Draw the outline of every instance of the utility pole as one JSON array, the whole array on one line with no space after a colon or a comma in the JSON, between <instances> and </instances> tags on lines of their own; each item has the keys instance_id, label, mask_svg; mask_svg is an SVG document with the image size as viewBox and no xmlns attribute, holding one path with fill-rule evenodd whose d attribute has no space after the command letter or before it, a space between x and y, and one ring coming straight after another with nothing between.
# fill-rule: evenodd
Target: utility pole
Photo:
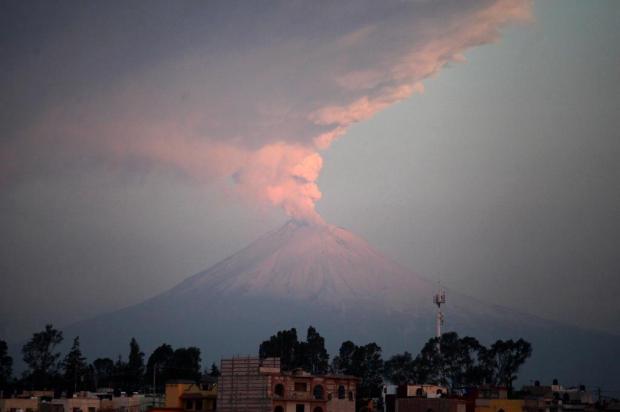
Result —
<instances>
[{"instance_id":1,"label":"utility pole","mask_svg":"<svg viewBox=\"0 0 620 412\"><path fill-rule=\"evenodd\" d=\"M156 373L158 365L156 362L153 366L153 390L152 397L153 407L155 407L156 388Z\"/></svg>"}]
</instances>

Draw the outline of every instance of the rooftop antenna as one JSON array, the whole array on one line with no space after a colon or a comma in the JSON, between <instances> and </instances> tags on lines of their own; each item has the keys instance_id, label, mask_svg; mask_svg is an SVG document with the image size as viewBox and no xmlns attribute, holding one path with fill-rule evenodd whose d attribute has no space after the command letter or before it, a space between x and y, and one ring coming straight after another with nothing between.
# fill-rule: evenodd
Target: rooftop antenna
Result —
<instances>
[{"instance_id":1,"label":"rooftop antenna","mask_svg":"<svg viewBox=\"0 0 620 412\"><path fill-rule=\"evenodd\" d=\"M441 337L441 327L444 322L444 316L441 310L441 305L446 303L446 297L445 292L439 284L439 291L434 296L433 301L437 307L436 322L436 337L438 338L437 347L439 353L440 351L440 345L439 341Z\"/></svg>"}]
</instances>

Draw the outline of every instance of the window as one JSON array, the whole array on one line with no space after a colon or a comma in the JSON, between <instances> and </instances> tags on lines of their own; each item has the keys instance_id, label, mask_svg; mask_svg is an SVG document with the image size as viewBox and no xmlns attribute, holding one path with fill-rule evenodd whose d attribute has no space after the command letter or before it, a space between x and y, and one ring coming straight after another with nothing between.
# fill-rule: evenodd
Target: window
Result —
<instances>
[{"instance_id":1,"label":"window","mask_svg":"<svg viewBox=\"0 0 620 412\"><path fill-rule=\"evenodd\" d=\"M284 385L279 383L280 384L276 384L274 390L275 395L279 397L283 397L284 395Z\"/></svg>"},{"instance_id":2,"label":"window","mask_svg":"<svg viewBox=\"0 0 620 412\"><path fill-rule=\"evenodd\" d=\"M327 399L329 400L327 401L331 401L333 397L332 393L328 393Z\"/></svg>"},{"instance_id":3,"label":"window","mask_svg":"<svg viewBox=\"0 0 620 412\"><path fill-rule=\"evenodd\" d=\"M353 391L349 391L348 393L348 397L349 401L353 401L354 400L354 396Z\"/></svg>"},{"instance_id":4,"label":"window","mask_svg":"<svg viewBox=\"0 0 620 412\"><path fill-rule=\"evenodd\" d=\"M197 399L195 402L195 410L197 411L201 411L203 408L203 403L202 399Z\"/></svg>"},{"instance_id":5,"label":"window","mask_svg":"<svg viewBox=\"0 0 620 412\"><path fill-rule=\"evenodd\" d=\"M296 404L296 412L305 412L305 405L303 404Z\"/></svg>"},{"instance_id":6,"label":"window","mask_svg":"<svg viewBox=\"0 0 620 412\"><path fill-rule=\"evenodd\" d=\"M88 407L88 412L96 412L96 408L94 407Z\"/></svg>"},{"instance_id":7,"label":"window","mask_svg":"<svg viewBox=\"0 0 620 412\"><path fill-rule=\"evenodd\" d=\"M277 406L274 408L274 412L284 412L284 408L281 406Z\"/></svg>"},{"instance_id":8,"label":"window","mask_svg":"<svg viewBox=\"0 0 620 412\"><path fill-rule=\"evenodd\" d=\"M307 383L305 382L295 382L294 387L295 392L306 392L307 390Z\"/></svg>"},{"instance_id":9,"label":"window","mask_svg":"<svg viewBox=\"0 0 620 412\"><path fill-rule=\"evenodd\" d=\"M321 385L317 385L314 387L313 394L315 399L320 400L324 398L324 390L322 386Z\"/></svg>"},{"instance_id":10,"label":"window","mask_svg":"<svg viewBox=\"0 0 620 412\"><path fill-rule=\"evenodd\" d=\"M313 411L314 412L323 412L323 409L320 407L315 407Z\"/></svg>"},{"instance_id":11,"label":"window","mask_svg":"<svg viewBox=\"0 0 620 412\"><path fill-rule=\"evenodd\" d=\"M345 396L346 390L344 386L345 385L339 385L338 390L338 399L345 399Z\"/></svg>"},{"instance_id":12,"label":"window","mask_svg":"<svg viewBox=\"0 0 620 412\"><path fill-rule=\"evenodd\" d=\"M185 405L185 409L188 410L192 410L194 406L194 402L191 400L186 400Z\"/></svg>"}]
</instances>

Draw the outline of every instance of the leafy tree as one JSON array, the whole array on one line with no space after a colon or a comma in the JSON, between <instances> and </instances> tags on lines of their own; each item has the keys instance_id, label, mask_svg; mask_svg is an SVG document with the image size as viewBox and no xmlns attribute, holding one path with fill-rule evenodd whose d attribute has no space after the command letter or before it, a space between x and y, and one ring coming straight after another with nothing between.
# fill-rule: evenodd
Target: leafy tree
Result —
<instances>
[{"instance_id":1,"label":"leafy tree","mask_svg":"<svg viewBox=\"0 0 620 412\"><path fill-rule=\"evenodd\" d=\"M300 342L301 361L303 369L313 374L323 374L327 373L329 366L329 355L325 347L325 339L318 333L314 327L311 326L308 328L306 342Z\"/></svg>"},{"instance_id":2,"label":"leafy tree","mask_svg":"<svg viewBox=\"0 0 620 412\"><path fill-rule=\"evenodd\" d=\"M130 351L127 364L126 365L126 379L127 389L131 391L136 391L141 388L144 377L144 353L140 351L140 348L135 338L132 338L130 342Z\"/></svg>"},{"instance_id":3,"label":"leafy tree","mask_svg":"<svg viewBox=\"0 0 620 412\"><path fill-rule=\"evenodd\" d=\"M214 362L213 364L212 362L208 376L214 377L218 377L222 374L221 373L219 369Z\"/></svg>"},{"instance_id":4,"label":"leafy tree","mask_svg":"<svg viewBox=\"0 0 620 412\"><path fill-rule=\"evenodd\" d=\"M0 339L0 390L6 389L11 379L12 375L12 369L13 361L12 357L8 355L8 346L6 342Z\"/></svg>"},{"instance_id":5,"label":"leafy tree","mask_svg":"<svg viewBox=\"0 0 620 412\"><path fill-rule=\"evenodd\" d=\"M280 358L282 370L291 370L300 366L297 361L296 356L299 349L299 343L296 329L294 328L287 330L279 331L268 340L261 343L259 349L259 357L262 359L269 357L276 357Z\"/></svg>"},{"instance_id":6,"label":"leafy tree","mask_svg":"<svg viewBox=\"0 0 620 412\"><path fill-rule=\"evenodd\" d=\"M517 379L517 374L520 368L532 354L532 347L530 343L522 339L515 341L511 340L506 341L498 340L485 352L484 361L488 373L489 383L497 385L502 385L512 389L513 382Z\"/></svg>"},{"instance_id":7,"label":"leafy tree","mask_svg":"<svg viewBox=\"0 0 620 412\"><path fill-rule=\"evenodd\" d=\"M71 348L65 357L62 363L65 386L69 391L77 391L79 382L84 382L88 376L89 371L86 359L82 354L80 347L79 337L75 337Z\"/></svg>"},{"instance_id":8,"label":"leafy tree","mask_svg":"<svg viewBox=\"0 0 620 412\"><path fill-rule=\"evenodd\" d=\"M338 373L342 373L359 377L362 379L357 392L358 398L367 398L380 397L383 381L382 376L384 367L381 353L382 349L375 343L369 343L363 346L358 346L350 341L342 342L338 355L332 363L333 370Z\"/></svg>"},{"instance_id":9,"label":"leafy tree","mask_svg":"<svg viewBox=\"0 0 620 412\"><path fill-rule=\"evenodd\" d=\"M189 347L187 348L179 348L174 351L172 358L168 366L168 372L171 379L188 379L190 380L199 381L201 376L201 358L200 349L196 347Z\"/></svg>"},{"instance_id":10,"label":"leafy tree","mask_svg":"<svg viewBox=\"0 0 620 412\"><path fill-rule=\"evenodd\" d=\"M417 382L416 369L416 365L411 353L405 352L402 354L396 354L384 363L384 377L392 383L398 385Z\"/></svg>"},{"instance_id":11,"label":"leafy tree","mask_svg":"<svg viewBox=\"0 0 620 412\"><path fill-rule=\"evenodd\" d=\"M52 386L53 382L57 376L58 362L61 353L53 352L57 345L61 343L63 339L62 332L54 329L52 325L48 324L43 331L33 334L33 337L22 348L23 358L29 368L29 374L28 379L33 387L40 388L48 388Z\"/></svg>"},{"instance_id":12,"label":"leafy tree","mask_svg":"<svg viewBox=\"0 0 620 412\"><path fill-rule=\"evenodd\" d=\"M158 391L162 391L165 386L165 382L170 379L170 375L168 369L173 359L174 351L170 345L166 344L162 344L153 351L153 352L149 357L147 363L145 380L152 385L152 380L154 376Z\"/></svg>"},{"instance_id":13,"label":"leafy tree","mask_svg":"<svg viewBox=\"0 0 620 412\"><path fill-rule=\"evenodd\" d=\"M453 389L458 387L479 385L486 380L487 371L483 356L486 350L475 338L467 337L460 338L455 332L449 332L442 335L440 339L432 338L426 343L414 361L414 371L413 376L417 382L426 382L449 386Z\"/></svg>"},{"instance_id":14,"label":"leafy tree","mask_svg":"<svg viewBox=\"0 0 620 412\"><path fill-rule=\"evenodd\" d=\"M357 347L352 341L344 341L341 345L338 356L335 357L332 362L332 368L334 372L339 373L347 373L347 371L351 371L353 367L352 365L353 361L353 355Z\"/></svg>"},{"instance_id":15,"label":"leafy tree","mask_svg":"<svg viewBox=\"0 0 620 412\"><path fill-rule=\"evenodd\" d=\"M129 388L128 367L127 363L123 360L121 355L119 354L117 359L114 363L111 382L110 386L118 390L123 389Z\"/></svg>"},{"instance_id":16,"label":"leafy tree","mask_svg":"<svg viewBox=\"0 0 620 412\"><path fill-rule=\"evenodd\" d=\"M307 331L306 342L300 342L297 336L297 332L295 328L288 330L279 331L268 340L260 344L259 351L259 355L261 359L269 357L279 357L281 361L281 367L285 370L291 370L297 368L302 368L310 373L319 374L327 373L329 366L329 355L326 351L324 338L320 335L314 327L310 326Z\"/></svg>"},{"instance_id":17,"label":"leafy tree","mask_svg":"<svg viewBox=\"0 0 620 412\"><path fill-rule=\"evenodd\" d=\"M92 364L94 383L95 388L102 387L109 387L113 386L114 370L114 361L109 358L97 358Z\"/></svg>"}]
</instances>

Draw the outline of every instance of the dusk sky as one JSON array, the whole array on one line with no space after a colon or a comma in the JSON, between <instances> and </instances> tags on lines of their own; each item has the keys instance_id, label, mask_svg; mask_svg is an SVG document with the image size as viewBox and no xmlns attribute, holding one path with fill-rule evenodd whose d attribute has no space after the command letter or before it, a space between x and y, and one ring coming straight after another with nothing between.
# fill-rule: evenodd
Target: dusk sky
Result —
<instances>
[{"instance_id":1,"label":"dusk sky","mask_svg":"<svg viewBox=\"0 0 620 412\"><path fill-rule=\"evenodd\" d=\"M0 338L19 341L48 322L60 326L137 303L214 264L291 218L341 226L365 238L382 252L417 273L472 296L550 319L620 334L620 2L616 1L423 1L279 2L70 2L2 1L0 14Z\"/></svg>"}]
</instances>

